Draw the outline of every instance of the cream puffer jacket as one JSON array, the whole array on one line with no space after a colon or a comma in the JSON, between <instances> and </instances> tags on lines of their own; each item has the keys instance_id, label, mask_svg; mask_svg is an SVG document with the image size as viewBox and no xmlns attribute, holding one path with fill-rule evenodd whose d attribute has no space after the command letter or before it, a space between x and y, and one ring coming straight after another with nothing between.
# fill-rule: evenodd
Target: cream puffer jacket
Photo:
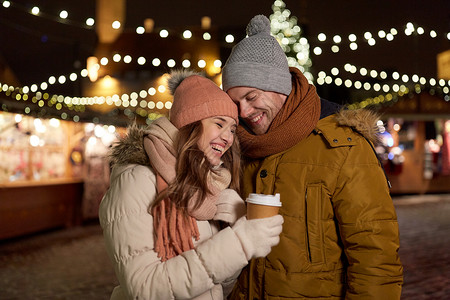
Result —
<instances>
[{"instance_id":1,"label":"cream puffer jacket","mask_svg":"<svg viewBox=\"0 0 450 300\"><path fill-rule=\"evenodd\" d=\"M194 242L195 249L183 253L164 262L160 260L154 250L153 227L153 218L147 211L156 197L156 179L154 171L148 164L148 160L142 147L142 131L135 126L130 132L121 152L122 157L114 158L115 162L111 175L110 186L101 203L99 211L100 222L106 243L107 252L114 265L115 272L120 284L113 292L111 299L223 299L231 290L236 278L244 266L248 263L240 241L232 229L228 227L219 231L218 224L214 221L197 221L201 240Z\"/></svg>"}]
</instances>

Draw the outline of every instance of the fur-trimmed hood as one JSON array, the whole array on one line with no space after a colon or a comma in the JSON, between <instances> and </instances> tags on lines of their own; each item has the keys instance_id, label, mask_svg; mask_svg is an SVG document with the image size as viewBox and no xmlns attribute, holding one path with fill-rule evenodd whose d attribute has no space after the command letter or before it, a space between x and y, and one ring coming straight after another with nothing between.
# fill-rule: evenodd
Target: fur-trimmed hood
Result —
<instances>
[{"instance_id":1,"label":"fur-trimmed hood","mask_svg":"<svg viewBox=\"0 0 450 300\"><path fill-rule=\"evenodd\" d=\"M371 110L365 109L349 110L344 108L336 113L336 120L340 126L346 126L350 127L362 135L371 142L375 144L379 142L379 129L377 125L377 121L381 118L379 114Z\"/></svg>"},{"instance_id":2,"label":"fur-trimmed hood","mask_svg":"<svg viewBox=\"0 0 450 300\"><path fill-rule=\"evenodd\" d=\"M144 137L147 133L146 127L140 127L136 124L132 124L132 125L128 127L126 136L119 139L119 141L114 144L109 154L109 159L112 165L121 164L129 164L150 165L150 161L148 156L145 151L143 141L144 141Z\"/></svg>"}]
</instances>

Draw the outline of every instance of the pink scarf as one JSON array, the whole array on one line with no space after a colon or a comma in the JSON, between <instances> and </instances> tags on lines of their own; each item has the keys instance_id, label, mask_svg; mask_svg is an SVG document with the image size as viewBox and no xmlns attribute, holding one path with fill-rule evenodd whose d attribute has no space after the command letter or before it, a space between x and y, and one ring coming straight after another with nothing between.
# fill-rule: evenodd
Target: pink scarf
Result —
<instances>
[{"instance_id":1,"label":"pink scarf","mask_svg":"<svg viewBox=\"0 0 450 300\"><path fill-rule=\"evenodd\" d=\"M189 201L187 218L183 215L181 210L168 198L161 201L160 205L153 207L150 212L154 219L155 249L162 261L163 261L194 248L193 239L198 240L200 236L197 225L197 220L211 220L215 215L217 208L215 203L218 193L228 187L231 181L231 173L222 167L217 174L212 172L208 173L208 182L212 195L208 196L199 208L194 209L195 202L197 195L196 193L191 201ZM175 179L176 152L174 146L174 142L178 133L176 127L166 118L162 117L153 122L150 126L144 138L144 147L152 165L157 175L157 192L160 193Z\"/></svg>"}]
</instances>

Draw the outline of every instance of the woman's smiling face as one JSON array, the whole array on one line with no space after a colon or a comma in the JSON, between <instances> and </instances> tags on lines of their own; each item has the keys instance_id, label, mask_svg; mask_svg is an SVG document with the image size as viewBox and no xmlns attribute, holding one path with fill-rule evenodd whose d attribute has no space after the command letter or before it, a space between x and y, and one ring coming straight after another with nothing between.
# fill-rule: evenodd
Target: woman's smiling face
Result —
<instances>
[{"instance_id":1,"label":"woman's smiling face","mask_svg":"<svg viewBox=\"0 0 450 300\"><path fill-rule=\"evenodd\" d=\"M233 143L237 125L235 120L233 118L226 116L216 116L201 120L202 128L202 133L198 143L199 149L204 152L209 162L214 166L220 164L220 160L223 154L230 148Z\"/></svg>"}]
</instances>

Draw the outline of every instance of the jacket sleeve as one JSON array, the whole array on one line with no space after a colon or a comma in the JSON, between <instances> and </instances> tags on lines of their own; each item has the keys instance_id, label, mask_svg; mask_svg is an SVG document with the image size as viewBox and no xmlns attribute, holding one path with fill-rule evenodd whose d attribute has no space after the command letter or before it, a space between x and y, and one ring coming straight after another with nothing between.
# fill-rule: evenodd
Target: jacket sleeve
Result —
<instances>
[{"instance_id":1,"label":"jacket sleeve","mask_svg":"<svg viewBox=\"0 0 450 300\"><path fill-rule=\"evenodd\" d=\"M148 212L148 208L156 195L155 184L155 177L150 168L143 166L135 166L123 172L112 180L110 188L103 199L99 210L100 222L103 230L107 251L114 265L115 271L122 289L129 299L164 299L193 298L211 289L214 285L231 277L239 270L247 264L242 247L237 237L229 227L222 230L201 244L197 248L183 253L165 262L161 262L154 250L153 231L153 218Z\"/></svg>"},{"instance_id":2,"label":"jacket sleeve","mask_svg":"<svg viewBox=\"0 0 450 300\"><path fill-rule=\"evenodd\" d=\"M366 140L361 139L361 144L349 148L349 153L339 175L336 192L333 198L333 204L345 253L349 264L347 271L347 290L345 299L349 300L354 299L362 300L367 299L400 299L401 289L403 280L402 273L402 266L398 255L399 245L399 235L397 219L392 200L389 194L387 180L372 149Z\"/></svg>"}]
</instances>

